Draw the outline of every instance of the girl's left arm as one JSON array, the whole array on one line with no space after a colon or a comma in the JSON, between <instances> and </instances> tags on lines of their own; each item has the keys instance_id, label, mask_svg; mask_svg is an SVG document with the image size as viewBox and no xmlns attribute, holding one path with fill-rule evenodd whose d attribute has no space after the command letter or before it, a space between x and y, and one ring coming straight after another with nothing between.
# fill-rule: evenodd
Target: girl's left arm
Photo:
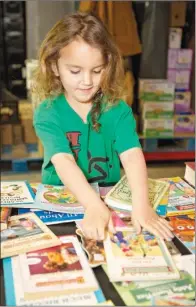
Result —
<instances>
[{"instance_id":1,"label":"girl's left arm","mask_svg":"<svg viewBox=\"0 0 196 307\"><path fill-rule=\"evenodd\" d=\"M132 216L133 222L138 233L140 232L142 227L151 232L155 235L164 239L170 240L174 237L171 231L173 229L165 219L158 216L155 212L151 206L149 202L148 191L148 178L146 165L143 153L140 148L135 147L125 151L120 154L120 159L122 164L129 183L132 194L132 201L133 205L132 212Z\"/></svg>"}]
</instances>

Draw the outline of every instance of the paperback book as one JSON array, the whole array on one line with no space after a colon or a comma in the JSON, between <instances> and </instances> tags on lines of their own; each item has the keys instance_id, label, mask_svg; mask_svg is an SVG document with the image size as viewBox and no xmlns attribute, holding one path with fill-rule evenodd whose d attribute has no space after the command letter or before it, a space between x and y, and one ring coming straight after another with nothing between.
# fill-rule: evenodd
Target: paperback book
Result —
<instances>
[{"instance_id":1,"label":"paperback book","mask_svg":"<svg viewBox=\"0 0 196 307\"><path fill-rule=\"evenodd\" d=\"M195 210L195 190L187 183L179 177L175 177L171 178L162 179L170 184L169 192L169 196L167 210L167 216L172 216L190 214L194 212Z\"/></svg>"},{"instance_id":2,"label":"paperback book","mask_svg":"<svg viewBox=\"0 0 196 307\"><path fill-rule=\"evenodd\" d=\"M10 208L6 207L1 207L0 210L0 230L2 231L6 229L7 229L8 221L9 218L11 214L11 208L9 207Z\"/></svg>"},{"instance_id":3,"label":"paperback book","mask_svg":"<svg viewBox=\"0 0 196 307\"><path fill-rule=\"evenodd\" d=\"M132 201L131 190L130 190L126 176L123 176L119 182L112 188L106 196L105 199L106 204L114 209L118 209L130 211L132 210ZM150 202L150 203L155 210L159 204L162 198L168 189L170 185L166 182L158 180L150 179L148 179L149 198Z\"/></svg>"},{"instance_id":4,"label":"paperback book","mask_svg":"<svg viewBox=\"0 0 196 307\"><path fill-rule=\"evenodd\" d=\"M1 206L3 207L30 208L34 206L34 193L31 187L27 181L2 181L1 184Z\"/></svg>"},{"instance_id":5,"label":"paperback book","mask_svg":"<svg viewBox=\"0 0 196 307\"><path fill-rule=\"evenodd\" d=\"M193 300L195 297L195 281L188 272L182 270L180 273L180 277L178 280L148 281L134 281L114 282L112 283L116 290L119 294L122 299L127 306L158 306L154 304L153 298L158 296L162 298L166 299L173 296L183 295L184 299L189 300ZM103 265L103 268L108 276L108 270L106 265Z\"/></svg>"},{"instance_id":6,"label":"paperback book","mask_svg":"<svg viewBox=\"0 0 196 307\"><path fill-rule=\"evenodd\" d=\"M38 216L41 221L47 225L51 225L56 224L73 222L74 221L78 221L83 219L84 214L76 214L59 212L49 211L45 211L37 209L31 209L21 208L19 209L18 210L18 214L22 214L30 212L34 212L34 214Z\"/></svg>"},{"instance_id":7,"label":"paperback book","mask_svg":"<svg viewBox=\"0 0 196 307\"><path fill-rule=\"evenodd\" d=\"M160 280L179 279L179 273L173 260L168 250L164 241L145 231L138 235L136 232L126 231L120 231L113 234L109 233L105 241L104 239L104 245L110 281L134 281Z\"/></svg>"},{"instance_id":8,"label":"paperback book","mask_svg":"<svg viewBox=\"0 0 196 307\"><path fill-rule=\"evenodd\" d=\"M49 211L68 213L77 214L83 214L84 212L84 208L80 205L75 197L69 190L69 189L63 186L59 186L49 185L40 184L38 187L35 199L35 202L34 207L38 209ZM99 195L99 188L97 183L91 185Z\"/></svg>"},{"instance_id":9,"label":"paperback book","mask_svg":"<svg viewBox=\"0 0 196 307\"><path fill-rule=\"evenodd\" d=\"M11 258L4 259L3 265L4 273L7 277L5 286L6 300L7 305L19 306L40 305L53 305L57 306L64 305L95 305L99 303L105 302L105 298L93 273L88 264L85 256L76 237L74 236L60 236L61 246L32 252Z\"/></svg>"},{"instance_id":10,"label":"paperback book","mask_svg":"<svg viewBox=\"0 0 196 307\"><path fill-rule=\"evenodd\" d=\"M176 236L182 243L191 253L195 254L196 250L195 243L195 214L189 214L191 215L172 216L169 217L169 219L170 223L173 228L173 231Z\"/></svg>"},{"instance_id":11,"label":"paperback book","mask_svg":"<svg viewBox=\"0 0 196 307\"><path fill-rule=\"evenodd\" d=\"M41 221L34 213L29 213L15 216L11 216L8 222L8 228L0 232L1 238L1 258L9 257L41 248L45 248L60 245L60 241L52 231L43 223Z\"/></svg>"}]
</instances>

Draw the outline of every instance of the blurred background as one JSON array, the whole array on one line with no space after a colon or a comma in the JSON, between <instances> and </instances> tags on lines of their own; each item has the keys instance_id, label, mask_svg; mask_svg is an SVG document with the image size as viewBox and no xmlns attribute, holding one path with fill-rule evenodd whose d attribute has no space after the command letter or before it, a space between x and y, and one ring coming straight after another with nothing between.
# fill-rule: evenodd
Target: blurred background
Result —
<instances>
[{"instance_id":1,"label":"blurred background","mask_svg":"<svg viewBox=\"0 0 196 307\"><path fill-rule=\"evenodd\" d=\"M127 103L132 107L137 123L137 127L148 168L149 177L153 178L177 176L184 176L184 162L194 160L195 154L195 17L195 1L187 1L170 2L154 1L42 1L35 0L31 1L0 1L0 63L1 77L1 160L2 180L15 178L23 180L40 181L41 177L40 171L42 163L43 149L36 136L32 125L33 111L33 100L29 91L32 73L37 64L37 53L41 43L49 29L64 15L76 11L91 11L99 16L111 32L123 55L126 74L125 79L127 94Z\"/></svg>"}]
</instances>

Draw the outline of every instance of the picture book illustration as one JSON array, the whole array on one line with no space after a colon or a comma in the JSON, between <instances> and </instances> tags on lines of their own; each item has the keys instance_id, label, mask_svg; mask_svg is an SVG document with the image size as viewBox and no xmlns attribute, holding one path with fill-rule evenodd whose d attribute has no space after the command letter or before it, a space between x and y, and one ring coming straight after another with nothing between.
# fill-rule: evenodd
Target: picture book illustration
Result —
<instances>
[{"instance_id":1,"label":"picture book illustration","mask_svg":"<svg viewBox=\"0 0 196 307\"><path fill-rule=\"evenodd\" d=\"M86 238L83 234L81 230L82 229L78 229L77 228L76 233L81 239L82 243L82 247L87 254L89 263L91 267L96 267L98 266L106 263L105 252L103 244L103 241L98 241L91 239Z\"/></svg>"},{"instance_id":2,"label":"picture book illustration","mask_svg":"<svg viewBox=\"0 0 196 307\"><path fill-rule=\"evenodd\" d=\"M30 182L30 185L35 195L36 195L38 187L40 184L41 183L34 182Z\"/></svg>"},{"instance_id":3,"label":"picture book illustration","mask_svg":"<svg viewBox=\"0 0 196 307\"><path fill-rule=\"evenodd\" d=\"M111 212L111 213L113 225L117 231L130 230L128 231L134 230L134 225L133 227L132 219L130 214L126 214L122 212L123 213L118 213L114 211Z\"/></svg>"},{"instance_id":4,"label":"picture book illustration","mask_svg":"<svg viewBox=\"0 0 196 307\"><path fill-rule=\"evenodd\" d=\"M9 216L11 215L11 208L5 207L1 207L0 210L0 231L7 229Z\"/></svg>"},{"instance_id":5,"label":"picture book illustration","mask_svg":"<svg viewBox=\"0 0 196 307\"><path fill-rule=\"evenodd\" d=\"M8 228L2 231L1 232L1 242L2 242L18 238L33 236L39 234L43 233L42 229L37 225L35 220L27 217L22 217L14 220L10 219L8 222Z\"/></svg>"},{"instance_id":6,"label":"picture book illustration","mask_svg":"<svg viewBox=\"0 0 196 307\"><path fill-rule=\"evenodd\" d=\"M32 205L34 202L34 194L29 184L25 181L2 181L1 184L1 206L16 206L16 207L24 205Z\"/></svg>"},{"instance_id":7,"label":"picture book illustration","mask_svg":"<svg viewBox=\"0 0 196 307\"><path fill-rule=\"evenodd\" d=\"M173 231L174 233L180 240L189 250L190 252L195 254L196 249L195 246L195 214L191 214L189 215L173 216L169 217L170 223L174 230Z\"/></svg>"},{"instance_id":8,"label":"picture book illustration","mask_svg":"<svg viewBox=\"0 0 196 307\"><path fill-rule=\"evenodd\" d=\"M132 201L131 190L130 190L126 176L123 176L121 179L106 196L106 202L107 204L112 206L112 203L109 201L114 201L119 203L120 204L125 204L132 205ZM170 185L166 182L158 180L148 179L148 186L149 198L151 205L155 208L158 206L163 196L168 189Z\"/></svg>"},{"instance_id":9,"label":"picture book illustration","mask_svg":"<svg viewBox=\"0 0 196 307\"><path fill-rule=\"evenodd\" d=\"M41 248L45 248L57 245L60 245L60 241L52 231L32 212L24 214L12 216L9 218L8 225L7 229L0 232L1 238L1 258L9 257Z\"/></svg>"}]
</instances>

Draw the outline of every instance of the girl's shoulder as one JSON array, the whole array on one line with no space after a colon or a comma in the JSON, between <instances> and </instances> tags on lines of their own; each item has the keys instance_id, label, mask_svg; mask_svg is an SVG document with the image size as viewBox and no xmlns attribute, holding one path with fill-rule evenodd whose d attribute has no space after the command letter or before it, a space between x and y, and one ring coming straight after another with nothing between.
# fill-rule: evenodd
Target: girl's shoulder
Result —
<instances>
[{"instance_id":1,"label":"girl's shoulder","mask_svg":"<svg viewBox=\"0 0 196 307\"><path fill-rule=\"evenodd\" d=\"M106 116L111 116L120 117L124 114L126 114L130 112L132 112L132 110L130 106L123 100L119 100L114 104L109 106L109 105L105 107L105 112L104 112Z\"/></svg>"},{"instance_id":2,"label":"girl's shoulder","mask_svg":"<svg viewBox=\"0 0 196 307\"><path fill-rule=\"evenodd\" d=\"M52 98L48 98L44 100L35 108L34 115L34 123L42 121L48 121L49 118L53 118L55 114L56 116L58 112L59 101L61 100L60 94L59 96Z\"/></svg>"}]
</instances>

